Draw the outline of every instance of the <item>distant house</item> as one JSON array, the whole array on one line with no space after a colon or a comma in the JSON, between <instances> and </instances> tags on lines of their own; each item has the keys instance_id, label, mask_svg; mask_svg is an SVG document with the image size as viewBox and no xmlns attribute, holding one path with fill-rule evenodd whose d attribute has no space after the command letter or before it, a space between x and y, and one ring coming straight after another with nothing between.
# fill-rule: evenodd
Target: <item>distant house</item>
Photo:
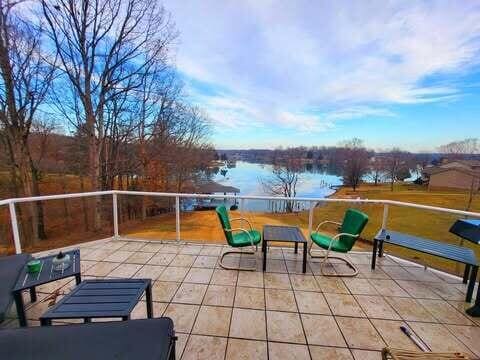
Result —
<instances>
[{"instance_id":1,"label":"distant house","mask_svg":"<svg viewBox=\"0 0 480 360\"><path fill-rule=\"evenodd\" d=\"M426 167L423 172L423 176L424 180L428 181L428 188L449 188L469 190L473 185L474 192L480 190L480 161L476 160L456 160L436 166Z\"/></svg>"}]
</instances>

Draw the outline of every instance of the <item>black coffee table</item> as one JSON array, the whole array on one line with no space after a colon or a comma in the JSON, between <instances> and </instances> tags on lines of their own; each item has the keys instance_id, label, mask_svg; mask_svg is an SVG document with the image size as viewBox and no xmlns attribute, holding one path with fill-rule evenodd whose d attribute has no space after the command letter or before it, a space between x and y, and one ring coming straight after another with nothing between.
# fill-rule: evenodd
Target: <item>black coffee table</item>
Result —
<instances>
[{"instance_id":1,"label":"black coffee table","mask_svg":"<svg viewBox=\"0 0 480 360\"><path fill-rule=\"evenodd\" d=\"M147 318L153 318L152 303L151 279L100 279L98 280L85 280L39 318L42 326L51 325L52 320L57 319L83 319L86 323L91 321L92 318L113 318L118 317L125 321L130 319L130 314L145 291L146 298Z\"/></svg>"},{"instance_id":2,"label":"black coffee table","mask_svg":"<svg viewBox=\"0 0 480 360\"><path fill-rule=\"evenodd\" d=\"M71 261L71 265L63 271L57 271L53 269L52 260L57 254L44 257L36 258L36 259L41 261L41 270L37 273L27 273L27 266L25 265L18 277L15 285L12 291L16 306L20 326L25 327L27 324L22 294L23 290L30 289L31 302L35 302L37 299L35 287L41 285L65 278L73 276L75 277L77 285L81 282L80 253L79 249L64 252L65 255L70 255Z\"/></svg>"},{"instance_id":3,"label":"black coffee table","mask_svg":"<svg viewBox=\"0 0 480 360\"><path fill-rule=\"evenodd\" d=\"M298 243L303 244L304 247L303 252L303 273L306 273L307 251L307 241L301 231L298 227L291 226L287 226L265 225L263 228L263 239L262 243L263 259L263 271L266 271L266 267L268 243L269 241L280 242L293 242L295 245L295 253L298 253Z\"/></svg>"}]
</instances>

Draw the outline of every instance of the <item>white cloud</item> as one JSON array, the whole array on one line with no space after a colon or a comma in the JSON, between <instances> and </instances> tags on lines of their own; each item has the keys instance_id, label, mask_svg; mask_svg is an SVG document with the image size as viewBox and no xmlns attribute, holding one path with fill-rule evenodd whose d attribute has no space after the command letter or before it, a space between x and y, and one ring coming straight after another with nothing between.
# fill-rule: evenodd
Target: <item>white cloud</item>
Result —
<instances>
[{"instance_id":1,"label":"white cloud","mask_svg":"<svg viewBox=\"0 0 480 360\"><path fill-rule=\"evenodd\" d=\"M177 56L179 69L192 78L227 90L227 93L201 97L202 103L217 122L230 126L260 126L274 122L283 126L312 131L321 131L331 128L337 120L367 116L392 116L387 108L392 104L409 104L450 100L461 95L462 89L452 78L458 78L478 63L480 44L480 2L472 1L357 1L268 1L168 0L165 5L172 13L182 36Z\"/></svg>"}]
</instances>

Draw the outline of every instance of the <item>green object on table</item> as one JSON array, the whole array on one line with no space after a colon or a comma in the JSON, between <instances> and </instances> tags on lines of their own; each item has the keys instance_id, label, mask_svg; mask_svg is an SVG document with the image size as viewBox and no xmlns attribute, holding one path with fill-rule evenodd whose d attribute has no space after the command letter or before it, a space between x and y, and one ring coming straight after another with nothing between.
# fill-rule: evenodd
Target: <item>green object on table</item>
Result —
<instances>
[{"instance_id":1,"label":"green object on table","mask_svg":"<svg viewBox=\"0 0 480 360\"><path fill-rule=\"evenodd\" d=\"M27 263L27 272L30 273L36 273L40 271L41 267L41 262L42 261L34 259L36 260L32 260Z\"/></svg>"}]
</instances>

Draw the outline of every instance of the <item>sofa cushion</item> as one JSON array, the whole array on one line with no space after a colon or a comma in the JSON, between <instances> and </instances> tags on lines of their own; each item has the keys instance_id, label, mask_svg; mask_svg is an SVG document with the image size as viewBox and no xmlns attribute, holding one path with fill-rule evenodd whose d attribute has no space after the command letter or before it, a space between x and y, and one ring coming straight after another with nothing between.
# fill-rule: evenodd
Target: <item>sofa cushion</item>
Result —
<instances>
[{"instance_id":1,"label":"sofa cushion","mask_svg":"<svg viewBox=\"0 0 480 360\"><path fill-rule=\"evenodd\" d=\"M15 284L19 274L23 267L32 257L28 254L20 254L16 255L8 256L4 257L0 257L0 322L3 322L6 314L10 306L13 299L12 294L12 290Z\"/></svg>"}]
</instances>

